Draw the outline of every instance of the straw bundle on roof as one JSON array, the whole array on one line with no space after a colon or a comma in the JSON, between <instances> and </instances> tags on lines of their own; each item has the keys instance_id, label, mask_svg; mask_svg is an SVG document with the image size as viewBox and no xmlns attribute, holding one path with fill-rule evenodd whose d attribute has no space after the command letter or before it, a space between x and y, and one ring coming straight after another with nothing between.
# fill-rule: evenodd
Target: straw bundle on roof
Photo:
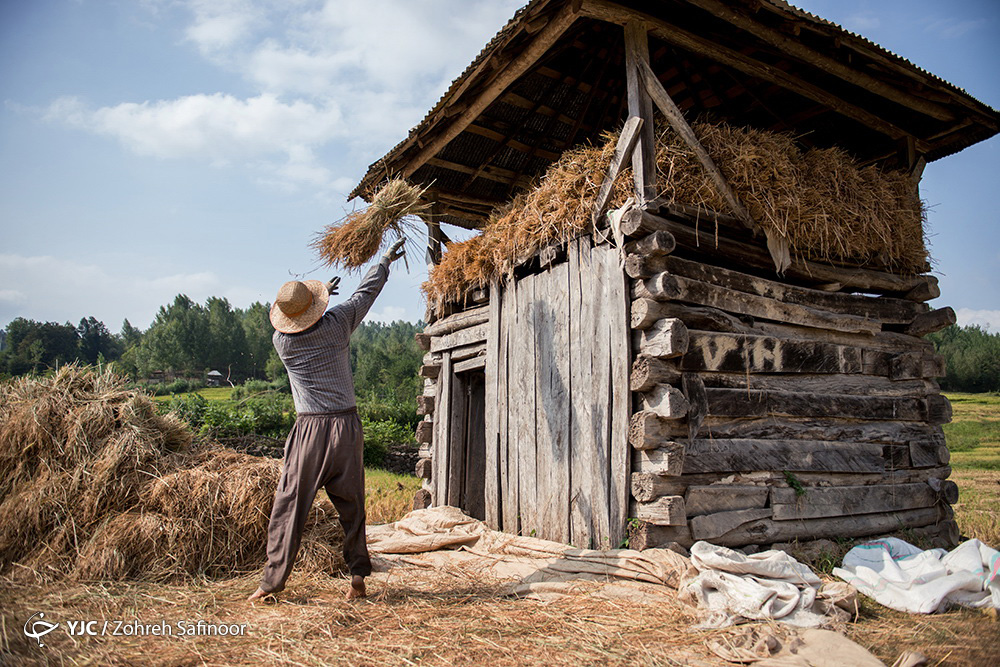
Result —
<instances>
[{"instance_id":1,"label":"straw bundle on roof","mask_svg":"<svg viewBox=\"0 0 1000 667\"><path fill-rule=\"evenodd\" d=\"M405 238L406 232L414 229L410 217L426 212L428 204L420 200L426 190L414 186L401 179L392 179L384 184L373 196L371 204L367 208L349 213L344 219L326 227L313 241L312 246L328 265L341 267L348 270L358 269L369 261L385 246L396 239ZM394 238L386 239L389 232Z\"/></svg>"},{"instance_id":2,"label":"straw bundle on roof","mask_svg":"<svg viewBox=\"0 0 1000 667\"><path fill-rule=\"evenodd\" d=\"M923 230L924 211L913 183L905 173L860 166L845 152L835 148L802 150L791 135L710 123L697 123L692 128L754 219L766 229L787 240L793 257L836 263L866 265L901 273L917 273L925 270L927 255ZM593 203L613 153L617 136L607 134L601 146L584 146L568 151L546 171L535 188L516 197L510 204L494 212L478 237L450 245L440 264L433 269L423 289L432 305L461 299L469 290L509 274L518 260L551 243L573 238L588 230ZM732 213L693 153L669 127L657 139L658 184L664 197L677 202ZM631 194L631 172L627 169L614 184L611 206L621 206Z\"/></svg>"},{"instance_id":3,"label":"straw bundle on roof","mask_svg":"<svg viewBox=\"0 0 1000 667\"><path fill-rule=\"evenodd\" d=\"M263 565L267 525L281 463L210 446L191 450L191 433L174 417L158 415L150 398L125 388L122 380L108 372L98 373L68 365L49 378L24 378L0 385L0 572L10 570L14 562L43 577L123 578L132 577L159 579L185 574L223 574L257 568ZM338 549L343 535L331 504L315 507L301 548L303 565L334 573L343 565Z\"/></svg>"}]
</instances>

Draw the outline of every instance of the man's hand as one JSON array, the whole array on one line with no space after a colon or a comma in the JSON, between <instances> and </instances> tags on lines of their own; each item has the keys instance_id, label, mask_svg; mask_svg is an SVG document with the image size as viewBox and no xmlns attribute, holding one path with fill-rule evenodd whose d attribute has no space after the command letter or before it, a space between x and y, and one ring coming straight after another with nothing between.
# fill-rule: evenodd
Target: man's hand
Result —
<instances>
[{"instance_id":1,"label":"man's hand","mask_svg":"<svg viewBox=\"0 0 1000 667\"><path fill-rule=\"evenodd\" d=\"M400 238L385 252L384 256L393 262L405 255L405 250L402 248L406 239Z\"/></svg>"},{"instance_id":2,"label":"man's hand","mask_svg":"<svg viewBox=\"0 0 1000 667\"><path fill-rule=\"evenodd\" d=\"M326 285L329 295L333 296L338 294L339 285L340 281L340 277L333 277Z\"/></svg>"}]
</instances>

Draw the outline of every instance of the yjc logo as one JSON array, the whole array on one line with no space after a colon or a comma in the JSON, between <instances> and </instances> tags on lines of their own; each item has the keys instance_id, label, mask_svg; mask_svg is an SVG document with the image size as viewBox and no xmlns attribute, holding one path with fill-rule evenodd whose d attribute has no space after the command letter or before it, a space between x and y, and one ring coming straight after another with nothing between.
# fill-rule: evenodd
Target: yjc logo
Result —
<instances>
[{"instance_id":1,"label":"yjc logo","mask_svg":"<svg viewBox=\"0 0 1000 667\"><path fill-rule=\"evenodd\" d=\"M27 637L36 639L40 647L45 646L40 639L60 626L58 623L52 623L42 620L32 621L36 616L40 619L44 619L44 612L35 612L26 622L24 626L24 633Z\"/></svg>"}]
</instances>

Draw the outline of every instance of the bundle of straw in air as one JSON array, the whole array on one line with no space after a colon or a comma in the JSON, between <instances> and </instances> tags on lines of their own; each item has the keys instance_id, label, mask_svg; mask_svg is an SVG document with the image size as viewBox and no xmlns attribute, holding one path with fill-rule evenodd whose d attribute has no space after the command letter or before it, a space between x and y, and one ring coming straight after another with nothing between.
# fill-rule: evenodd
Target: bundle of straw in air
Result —
<instances>
[{"instance_id":1,"label":"bundle of straw in air","mask_svg":"<svg viewBox=\"0 0 1000 667\"><path fill-rule=\"evenodd\" d=\"M429 205L421 199L427 188L419 188L398 177L386 182L374 195L370 204L367 208L349 213L345 218L328 226L317 237L312 244L326 264L350 270L358 269L368 262L384 247L400 238L406 238L407 233L419 230L412 217L428 211Z\"/></svg>"}]
</instances>

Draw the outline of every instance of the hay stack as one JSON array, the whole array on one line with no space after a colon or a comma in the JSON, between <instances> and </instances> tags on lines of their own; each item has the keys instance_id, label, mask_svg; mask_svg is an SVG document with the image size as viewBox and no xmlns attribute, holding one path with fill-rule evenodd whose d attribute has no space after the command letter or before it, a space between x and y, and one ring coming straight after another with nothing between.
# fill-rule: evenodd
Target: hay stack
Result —
<instances>
[{"instance_id":1,"label":"hay stack","mask_svg":"<svg viewBox=\"0 0 1000 667\"><path fill-rule=\"evenodd\" d=\"M405 238L407 232L417 231L411 217L427 212L428 204L421 200L427 188L420 189L399 178L387 181L374 195L370 206L362 210L350 212L343 220L326 227L313 241L312 246L329 266L338 266L350 271L359 269L372 259L383 247L400 238ZM395 238L387 238L388 233Z\"/></svg>"},{"instance_id":2,"label":"hay stack","mask_svg":"<svg viewBox=\"0 0 1000 667\"><path fill-rule=\"evenodd\" d=\"M226 575L263 566L267 522L281 463L213 447L191 448L191 434L184 424L171 416L159 416L152 401L143 394L126 389L122 380L109 372L100 373L68 365L49 378L23 378L0 385L0 572L33 572L44 579L73 575L85 579L132 578L162 579L185 574ZM303 544L302 565L333 573L343 566L338 548L343 536L332 505L315 507Z\"/></svg>"},{"instance_id":3,"label":"hay stack","mask_svg":"<svg viewBox=\"0 0 1000 667\"><path fill-rule=\"evenodd\" d=\"M912 181L904 173L859 166L847 153L837 148L801 150L792 135L701 122L692 128L754 219L766 229L787 240L793 257L829 263L868 266L905 274L924 272L927 258L923 229L924 210ZM614 151L617 135L605 135L603 145L573 148L551 165L535 188L516 197L510 204L492 213L480 236L452 245L422 288L433 306L462 299L469 290L509 275L517 261L552 243L566 241L588 230L594 200ZM658 184L667 199L727 213L731 212L693 153L669 127L657 139ZM631 171L624 171L614 185L611 206L620 207L631 194Z\"/></svg>"}]
</instances>

